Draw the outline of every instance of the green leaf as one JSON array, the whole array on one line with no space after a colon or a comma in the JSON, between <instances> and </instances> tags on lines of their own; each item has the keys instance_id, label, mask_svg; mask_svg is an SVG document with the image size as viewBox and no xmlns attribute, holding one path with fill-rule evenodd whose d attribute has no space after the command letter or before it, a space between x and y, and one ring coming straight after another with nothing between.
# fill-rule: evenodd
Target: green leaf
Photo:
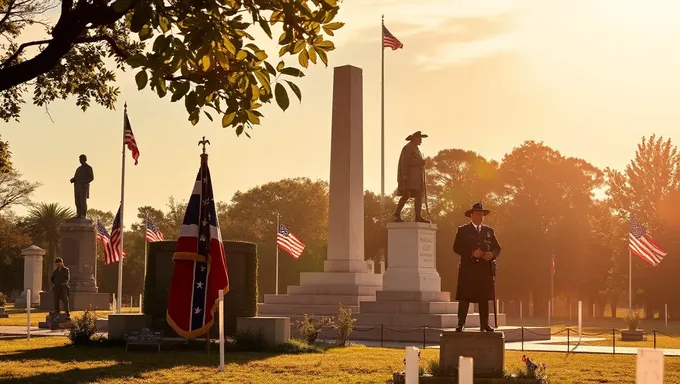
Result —
<instances>
[{"instance_id":1,"label":"green leaf","mask_svg":"<svg viewBox=\"0 0 680 384\"><path fill-rule=\"evenodd\" d=\"M236 132L237 136L239 136L243 133L244 129L244 126L243 125L239 125L238 127L237 125Z\"/></svg>"},{"instance_id":2,"label":"green leaf","mask_svg":"<svg viewBox=\"0 0 680 384\"><path fill-rule=\"evenodd\" d=\"M258 116L252 111L251 110L247 110L246 112L249 121L254 124L260 124L260 120Z\"/></svg>"},{"instance_id":3,"label":"green leaf","mask_svg":"<svg viewBox=\"0 0 680 384\"><path fill-rule=\"evenodd\" d=\"M130 57L126 60L127 64L131 66L133 68L139 67L146 64L146 58L143 54L139 53Z\"/></svg>"},{"instance_id":4,"label":"green leaf","mask_svg":"<svg viewBox=\"0 0 680 384\"><path fill-rule=\"evenodd\" d=\"M308 52L309 59L312 63L316 64L317 62L317 55L313 47L309 47Z\"/></svg>"},{"instance_id":5,"label":"green leaf","mask_svg":"<svg viewBox=\"0 0 680 384\"><path fill-rule=\"evenodd\" d=\"M329 23L330 21L334 19L337 14L339 10L339 7L335 7L337 8L334 8L329 11L327 11L326 16L323 22L325 23Z\"/></svg>"},{"instance_id":6,"label":"green leaf","mask_svg":"<svg viewBox=\"0 0 680 384\"><path fill-rule=\"evenodd\" d=\"M163 47L166 43L166 37L163 35L159 35L155 40L153 46L153 50L156 52L160 52L163 48Z\"/></svg>"},{"instance_id":7,"label":"green leaf","mask_svg":"<svg viewBox=\"0 0 680 384\"><path fill-rule=\"evenodd\" d=\"M139 36L142 41L146 40L152 37L153 35L153 31L149 25L147 24L145 25L144 25L139 33Z\"/></svg>"},{"instance_id":8,"label":"green leaf","mask_svg":"<svg viewBox=\"0 0 680 384\"><path fill-rule=\"evenodd\" d=\"M195 126L199 121L200 116L199 114L199 110L196 110L191 113L190 112L189 118L190 122Z\"/></svg>"},{"instance_id":9,"label":"green leaf","mask_svg":"<svg viewBox=\"0 0 680 384\"><path fill-rule=\"evenodd\" d=\"M206 54L208 55L203 56L199 63L200 64L203 71L207 72L211 67L211 59L209 54Z\"/></svg>"},{"instance_id":10,"label":"green leaf","mask_svg":"<svg viewBox=\"0 0 680 384\"><path fill-rule=\"evenodd\" d=\"M346 24L343 22L332 22L334 23L329 23L324 26L324 28L327 28L333 30L337 30L344 26Z\"/></svg>"},{"instance_id":11,"label":"green leaf","mask_svg":"<svg viewBox=\"0 0 680 384\"><path fill-rule=\"evenodd\" d=\"M306 45L306 41L304 40L300 40L296 42L293 50L293 54L297 54L302 51L305 47Z\"/></svg>"},{"instance_id":12,"label":"green leaf","mask_svg":"<svg viewBox=\"0 0 680 384\"><path fill-rule=\"evenodd\" d=\"M314 44L315 48L320 48L325 50L327 51L336 49L335 48L334 43L328 40L325 40L318 43L319 44Z\"/></svg>"},{"instance_id":13,"label":"green leaf","mask_svg":"<svg viewBox=\"0 0 680 384\"><path fill-rule=\"evenodd\" d=\"M326 52L321 49L317 49L316 47L314 48L316 52L321 59L323 63L327 66L328 66L328 58Z\"/></svg>"},{"instance_id":14,"label":"green leaf","mask_svg":"<svg viewBox=\"0 0 680 384\"><path fill-rule=\"evenodd\" d=\"M160 16L159 19L159 25L163 33L167 33L171 28L171 26L170 22L168 18L164 16Z\"/></svg>"},{"instance_id":15,"label":"green leaf","mask_svg":"<svg viewBox=\"0 0 680 384\"><path fill-rule=\"evenodd\" d=\"M131 19L131 23L130 30L133 32L140 32L145 25L149 22L151 14L151 9L146 5L140 2L135 6L133 14Z\"/></svg>"},{"instance_id":16,"label":"green leaf","mask_svg":"<svg viewBox=\"0 0 680 384\"><path fill-rule=\"evenodd\" d=\"M167 93L166 83L165 79L161 78L162 77L157 77L156 80L156 91L160 98L163 98Z\"/></svg>"},{"instance_id":17,"label":"green leaf","mask_svg":"<svg viewBox=\"0 0 680 384\"><path fill-rule=\"evenodd\" d=\"M240 50L236 56L236 58L238 61L242 61L246 59L248 54L247 53L246 51L242 50Z\"/></svg>"},{"instance_id":18,"label":"green leaf","mask_svg":"<svg viewBox=\"0 0 680 384\"><path fill-rule=\"evenodd\" d=\"M236 49L234 45L231 41L229 36L225 36L223 40L223 44L226 49L233 55L237 54L236 53Z\"/></svg>"},{"instance_id":19,"label":"green leaf","mask_svg":"<svg viewBox=\"0 0 680 384\"><path fill-rule=\"evenodd\" d=\"M288 68L283 68L278 71L282 73L289 76L300 77L304 77L304 73L300 70L296 68L290 67L286 67Z\"/></svg>"},{"instance_id":20,"label":"green leaf","mask_svg":"<svg viewBox=\"0 0 680 384\"><path fill-rule=\"evenodd\" d=\"M279 57L281 57L287 53L290 49L290 45L285 45L281 47L279 51Z\"/></svg>"},{"instance_id":21,"label":"green leaf","mask_svg":"<svg viewBox=\"0 0 680 384\"><path fill-rule=\"evenodd\" d=\"M235 111L231 113L225 113L222 119L222 126L223 128L229 126L233 121L236 115Z\"/></svg>"},{"instance_id":22,"label":"green leaf","mask_svg":"<svg viewBox=\"0 0 680 384\"><path fill-rule=\"evenodd\" d=\"M277 71L281 71L283 69L285 64L284 61L280 61L277 65Z\"/></svg>"},{"instance_id":23,"label":"green leaf","mask_svg":"<svg viewBox=\"0 0 680 384\"><path fill-rule=\"evenodd\" d=\"M306 50L303 50L299 55L298 57L300 65L306 68L308 67L309 63L309 58L308 54Z\"/></svg>"},{"instance_id":24,"label":"green leaf","mask_svg":"<svg viewBox=\"0 0 680 384\"><path fill-rule=\"evenodd\" d=\"M333 30L329 29L325 26L322 27L325 33L330 36L334 36L334 34Z\"/></svg>"},{"instance_id":25,"label":"green leaf","mask_svg":"<svg viewBox=\"0 0 680 384\"><path fill-rule=\"evenodd\" d=\"M261 86L264 87L266 93L271 93L271 86L269 77L266 72L260 71L256 71L255 74L256 77L259 81Z\"/></svg>"},{"instance_id":26,"label":"green leaf","mask_svg":"<svg viewBox=\"0 0 680 384\"><path fill-rule=\"evenodd\" d=\"M197 104L197 95L194 91L190 91L185 98L185 107L188 113L192 113L196 110Z\"/></svg>"},{"instance_id":27,"label":"green leaf","mask_svg":"<svg viewBox=\"0 0 680 384\"><path fill-rule=\"evenodd\" d=\"M290 81L286 80L285 80L288 84L291 89L295 94L301 103L302 96L300 88L295 84Z\"/></svg>"},{"instance_id":28,"label":"green leaf","mask_svg":"<svg viewBox=\"0 0 680 384\"><path fill-rule=\"evenodd\" d=\"M217 61L221 67L225 69L229 69L229 63L228 59L225 54L219 51L216 52L216 57Z\"/></svg>"},{"instance_id":29,"label":"green leaf","mask_svg":"<svg viewBox=\"0 0 680 384\"><path fill-rule=\"evenodd\" d=\"M266 60L268 56L267 55L265 51L261 50L260 50L256 52L255 51L255 55L258 60L262 61Z\"/></svg>"},{"instance_id":30,"label":"green leaf","mask_svg":"<svg viewBox=\"0 0 680 384\"><path fill-rule=\"evenodd\" d=\"M135 79L136 82L138 87L138 90L142 90L146 85L148 81L148 75L146 71L142 70L136 74Z\"/></svg>"},{"instance_id":31,"label":"green leaf","mask_svg":"<svg viewBox=\"0 0 680 384\"><path fill-rule=\"evenodd\" d=\"M337 5L337 1L335 0L323 0L325 3L333 7L336 7Z\"/></svg>"},{"instance_id":32,"label":"green leaf","mask_svg":"<svg viewBox=\"0 0 680 384\"><path fill-rule=\"evenodd\" d=\"M132 0L116 0L112 5L113 10L118 13L122 13L125 11L129 9L132 4Z\"/></svg>"},{"instance_id":33,"label":"green leaf","mask_svg":"<svg viewBox=\"0 0 680 384\"><path fill-rule=\"evenodd\" d=\"M265 61L264 62L265 67L269 73L273 76L276 76L276 71L272 65L269 62Z\"/></svg>"},{"instance_id":34,"label":"green leaf","mask_svg":"<svg viewBox=\"0 0 680 384\"><path fill-rule=\"evenodd\" d=\"M171 96L171 102L175 102L181 99L189 91L190 87L190 82L188 81L184 81L182 82L175 82L174 85L174 90L172 98Z\"/></svg>"},{"instance_id":35,"label":"green leaf","mask_svg":"<svg viewBox=\"0 0 680 384\"><path fill-rule=\"evenodd\" d=\"M204 111L204 113L212 123L213 119L211 115L206 111Z\"/></svg>"},{"instance_id":36,"label":"green leaf","mask_svg":"<svg viewBox=\"0 0 680 384\"><path fill-rule=\"evenodd\" d=\"M289 106L290 103L289 98L287 92L284 87L281 83L277 83L275 87L275 96L277 103L282 110L286 111Z\"/></svg>"},{"instance_id":37,"label":"green leaf","mask_svg":"<svg viewBox=\"0 0 680 384\"><path fill-rule=\"evenodd\" d=\"M270 39L272 38L272 33L268 22L264 19L260 19L259 22L260 26Z\"/></svg>"}]
</instances>

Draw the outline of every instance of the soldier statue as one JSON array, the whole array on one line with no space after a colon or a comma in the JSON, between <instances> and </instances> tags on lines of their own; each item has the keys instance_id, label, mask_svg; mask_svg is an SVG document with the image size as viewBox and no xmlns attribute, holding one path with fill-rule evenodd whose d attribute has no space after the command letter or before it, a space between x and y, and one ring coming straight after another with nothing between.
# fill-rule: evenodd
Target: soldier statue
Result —
<instances>
[{"instance_id":1,"label":"soldier statue","mask_svg":"<svg viewBox=\"0 0 680 384\"><path fill-rule=\"evenodd\" d=\"M480 331L493 332L494 330L489 324L489 300L495 300L495 285L496 259L501 252L501 248L496 238L494 229L483 224L483 218L491 212L484 208L483 204L480 202L475 204L464 214L472 220L467 224L458 227L453 246L453 251L460 256L456 299L459 303L458 310L458 324L456 331L462 331L465 325L470 302L479 304L480 325Z\"/></svg>"},{"instance_id":2,"label":"soldier statue","mask_svg":"<svg viewBox=\"0 0 680 384\"><path fill-rule=\"evenodd\" d=\"M410 198L414 198L415 218L417 222L431 223L422 217L422 202L423 198L426 194L425 175L425 161L418 147L422 143L422 139L429 136L418 131L406 138L408 142L403 148L400 155L398 167L398 183L397 194L401 197L394 215L396 222L402 222L401 213L404 206Z\"/></svg>"},{"instance_id":3,"label":"soldier statue","mask_svg":"<svg viewBox=\"0 0 680 384\"><path fill-rule=\"evenodd\" d=\"M74 184L74 195L77 213L75 218L85 219L87 212L87 200L89 197L89 185L94 179L93 170L91 166L87 164L87 159L86 155L82 154L78 157L81 164L76 170L74 177L69 181Z\"/></svg>"}]
</instances>

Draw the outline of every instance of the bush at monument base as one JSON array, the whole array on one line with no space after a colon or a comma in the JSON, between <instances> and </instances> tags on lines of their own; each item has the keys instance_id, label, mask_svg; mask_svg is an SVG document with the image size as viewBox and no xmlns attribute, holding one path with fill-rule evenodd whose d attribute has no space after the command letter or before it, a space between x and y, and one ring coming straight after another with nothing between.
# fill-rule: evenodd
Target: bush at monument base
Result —
<instances>
[{"instance_id":1,"label":"bush at monument base","mask_svg":"<svg viewBox=\"0 0 680 384\"><path fill-rule=\"evenodd\" d=\"M254 243L235 241L223 241L226 255L230 289L225 296L224 310L225 334L229 336L236 336L236 317L257 317L257 299L258 295L257 284L258 269L257 256L257 247ZM176 333L167 325L166 316L169 288L173 267L172 257L176 247L176 241L150 242L148 251L147 274L145 284L143 306L143 313L151 315L154 329L164 330L166 337L177 337ZM219 334L218 321L218 314L216 310L214 325L211 329L211 336L217 338Z\"/></svg>"}]
</instances>

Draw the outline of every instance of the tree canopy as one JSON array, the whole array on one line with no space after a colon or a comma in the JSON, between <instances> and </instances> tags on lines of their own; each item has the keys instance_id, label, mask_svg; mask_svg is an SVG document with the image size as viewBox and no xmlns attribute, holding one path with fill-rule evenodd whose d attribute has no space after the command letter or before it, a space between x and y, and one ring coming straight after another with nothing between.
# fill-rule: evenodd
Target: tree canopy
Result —
<instances>
[{"instance_id":1,"label":"tree canopy","mask_svg":"<svg viewBox=\"0 0 680 384\"><path fill-rule=\"evenodd\" d=\"M183 100L191 124L199 123L201 111L211 122L216 114L224 127L234 127L238 135L260 123L262 105L274 99L283 111L289 107L290 101L285 85L301 100L301 89L290 79L305 76L300 69L285 63L285 56L295 57L298 64L305 68L318 62L328 65L328 53L336 48L327 38L344 25L334 20L339 10L337 0L172 0L116 0L112 2L95 0L0 0L0 34L6 39L0 46L3 51L0 66L0 117L6 121L19 119L24 96L32 87L34 105L43 106L55 100L75 96L77 105L86 110L92 102L113 109L119 93L115 70L135 69L135 79L139 89L151 88L161 99L170 94L171 103ZM252 25L257 25L263 34L273 40L277 29L279 52L275 59L254 43ZM24 42L19 39L29 26L42 26L47 35L45 39ZM45 13L58 5L59 17L52 23L43 21Z\"/></svg>"}]
</instances>

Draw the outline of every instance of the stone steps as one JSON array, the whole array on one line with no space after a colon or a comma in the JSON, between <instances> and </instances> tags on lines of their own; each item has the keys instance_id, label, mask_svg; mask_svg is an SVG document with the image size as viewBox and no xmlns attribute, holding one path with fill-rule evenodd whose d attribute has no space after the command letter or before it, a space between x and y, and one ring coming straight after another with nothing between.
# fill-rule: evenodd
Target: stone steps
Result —
<instances>
[{"instance_id":1,"label":"stone steps","mask_svg":"<svg viewBox=\"0 0 680 384\"><path fill-rule=\"evenodd\" d=\"M360 306L360 313L364 314L375 313L425 314L456 314L458 310L458 302L408 302L386 301L373 301L369 302L363 302Z\"/></svg>"},{"instance_id":2,"label":"stone steps","mask_svg":"<svg viewBox=\"0 0 680 384\"><path fill-rule=\"evenodd\" d=\"M425 326L435 328L455 328L458 323L458 318L457 314L415 314L393 313L360 313L356 316L357 320L356 325L373 326L378 326L382 324L384 326L409 327L420 327ZM469 313L466 319L466 326L479 326L479 313ZM506 318L504 314L498 314L498 324L501 326L506 324ZM490 313L489 323L494 325L494 315Z\"/></svg>"},{"instance_id":3,"label":"stone steps","mask_svg":"<svg viewBox=\"0 0 680 384\"><path fill-rule=\"evenodd\" d=\"M408 327L387 326L383 325L382 331L380 325L372 327L357 325L355 322L355 326L349 340L358 341L378 341L382 340L386 342L412 342L422 346L423 341L429 344L439 344L442 330L454 330L454 328L447 328L439 329ZM550 340L550 327L524 327L523 334L521 327L511 326L499 326L497 332L503 332L505 337L505 342L520 342L524 336L524 342L544 340ZM476 320L477 324L473 324L471 316L474 314L469 314L467 320L466 328L463 332L479 332L478 327L478 315ZM333 334L327 333L326 338L332 338ZM491 317L493 323L493 314Z\"/></svg>"},{"instance_id":4,"label":"stone steps","mask_svg":"<svg viewBox=\"0 0 680 384\"><path fill-rule=\"evenodd\" d=\"M344 306L358 306L361 301L373 301L375 296L368 295L364 296L352 295L321 295L317 294L303 295L286 295L264 294L264 302L267 304L297 304L302 303L312 305L337 305L341 304Z\"/></svg>"},{"instance_id":5,"label":"stone steps","mask_svg":"<svg viewBox=\"0 0 680 384\"><path fill-rule=\"evenodd\" d=\"M369 286L362 286L338 284L330 284L328 285L311 285L289 286L288 287L287 291L289 295L341 295L364 296L375 296L379 287Z\"/></svg>"},{"instance_id":6,"label":"stone steps","mask_svg":"<svg viewBox=\"0 0 680 384\"><path fill-rule=\"evenodd\" d=\"M310 316L334 316L338 314L338 304L331 304L323 305L319 304L315 305L305 304L299 301L295 303L280 304L262 303L258 304L258 315L263 316L278 316L291 317L291 321L294 314L301 318L306 314ZM358 313L359 309L359 305L344 306L351 309L353 314Z\"/></svg>"}]
</instances>

